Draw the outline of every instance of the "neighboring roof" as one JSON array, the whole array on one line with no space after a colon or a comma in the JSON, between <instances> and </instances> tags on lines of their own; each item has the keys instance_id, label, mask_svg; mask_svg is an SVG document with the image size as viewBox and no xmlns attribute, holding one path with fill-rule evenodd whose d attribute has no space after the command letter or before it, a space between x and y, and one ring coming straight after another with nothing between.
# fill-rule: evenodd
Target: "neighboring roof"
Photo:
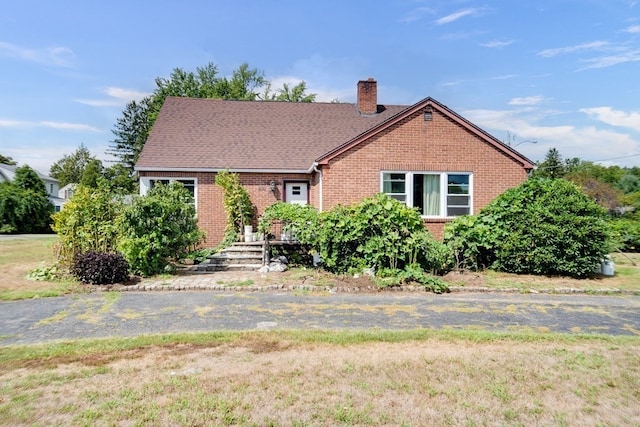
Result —
<instances>
[{"instance_id":1,"label":"neighboring roof","mask_svg":"<svg viewBox=\"0 0 640 427\"><path fill-rule=\"evenodd\" d=\"M21 166L9 165L0 163L0 174L5 177L6 181L13 181L15 174L15 170ZM48 181L59 182L55 178L45 175L36 170L34 170L39 177L39 178L43 180Z\"/></svg>"},{"instance_id":2,"label":"neighboring roof","mask_svg":"<svg viewBox=\"0 0 640 427\"><path fill-rule=\"evenodd\" d=\"M174 97L167 97L136 165L136 170L214 170L218 169L309 171L316 159L407 108L407 106L379 106L380 113L374 116L361 116L355 104L337 103L303 103L264 101L236 101Z\"/></svg>"},{"instance_id":3,"label":"neighboring roof","mask_svg":"<svg viewBox=\"0 0 640 427\"><path fill-rule=\"evenodd\" d=\"M359 115L356 104L336 103L301 103L258 101L234 101L177 97L167 97L136 165L136 170L143 171L189 170L202 171L229 169L236 171L278 171L307 172L317 163L324 164L336 156L420 110L427 107L431 107L515 160L526 169L533 169L533 163L516 151L430 97L410 106L378 106L379 113L373 116Z\"/></svg>"}]
</instances>

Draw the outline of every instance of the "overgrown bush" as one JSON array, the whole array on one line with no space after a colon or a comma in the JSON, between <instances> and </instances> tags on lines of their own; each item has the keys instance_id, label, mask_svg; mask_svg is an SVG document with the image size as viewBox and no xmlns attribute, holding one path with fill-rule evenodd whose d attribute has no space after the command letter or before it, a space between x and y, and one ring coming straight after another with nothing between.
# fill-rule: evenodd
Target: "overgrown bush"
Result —
<instances>
[{"instance_id":1,"label":"overgrown bush","mask_svg":"<svg viewBox=\"0 0 640 427\"><path fill-rule=\"evenodd\" d=\"M129 278L129 265L121 253L104 253L92 251L80 254L77 254L74 259L73 264L70 270L71 274L83 283L98 285L110 284L126 282Z\"/></svg>"},{"instance_id":2,"label":"overgrown bush","mask_svg":"<svg viewBox=\"0 0 640 427\"><path fill-rule=\"evenodd\" d=\"M435 240L424 226L424 222L417 210L410 208L385 194L381 193L373 197L364 199L359 203L352 206L337 206L326 212L318 213L313 207L279 202L269 206L261 217L259 223L259 232L268 233L274 220L282 221L284 231L292 231L301 245L318 252L325 268L329 271L337 273L361 272L364 268L383 269L402 271L406 266L416 265L425 271L440 273L446 270L451 262L451 253L445 245Z\"/></svg>"},{"instance_id":3,"label":"overgrown bush","mask_svg":"<svg viewBox=\"0 0 640 427\"><path fill-rule=\"evenodd\" d=\"M51 215L54 211L54 207L49 200L43 183L35 172L27 166L16 169L16 178L14 182L0 182L0 233L46 233L51 232Z\"/></svg>"},{"instance_id":4,"label":"overgrown bush","mask_svg":"<svg viewBox=\"0 0 640 427\"><path fill-rule=\"evenodd\" d=\"M175 181L167 185L157 184L144 196L135 198L133 204L126 207L117 220L117 227L119 234L119 240L118 247L130 265L133 273L148 276L163 272L170 259L176 260L181 258L192 250L204 237L204 233L198 228L195 208L192 203L192 197L180 182Z\"/></svg>"},{"instance_id":5,"label":"overgrown bush","mask_svg":"<svg viewBox=\"0 0 640 427\"><path fill-rule=\"evenodd\" d=\"M563 275L581 278L590 275L610 249L610 228L605 210L579 190L578 186L562 179L533 178L518 187L505 192L474 217L460 217L445 226L445 241L454 251L459 267L474 269L490 268L506 272L545 275Z\"/></svg>"},{"instance_id":6,"label":"overgrown bush","mask_svg":"<svg viewBox=\"0 0 640 427\"><path fill-rule=\"evenodd\" d=\"M227 246L236 241L238 234L243 232L243 227L251 224L255 211L253 204L251 203L250 196L245 187L240 184L239 175L228 171L221 171L216 174L215 183L223 189L223 201L227 217L227 221L223 246Z\"/></svg>"},{"instance_id":7,"label":"overgrown bush","mask_svg":"<svg viewBox=\"0 0 640 427\"><path fill-rule=\"evenodd\" d=\"M314 244L317 233L318 223L318 213L316 209L308 205L303 205L280 202L277 202L267 207L259 220L258 229L260 233L268 234L274 221L281 221L283 225L283 232L290 232L295 234L296 238L301 244L310 245Z\"/></svg>"},{"instance_id":8,"label":"overgrown bush","mask_svg":"<svg viewBox=\"0 0 640 427\"><path fill-rule=\"evenodd\" d=\"M382 268L403 269L407 265L416 263L426 270L441 271L446 267L448 256L447 248L433 239L424 226L424 222L417 210L410 208L385 194L381 194L362 200L359 204L348 207L338 206L330 211L320 215L319 225L312 245L318 249L325 267L331 272L342 273L370 268L378 269Z\"/></svg>"},{"instance_id":9,"label":"overgrown bush","mask_svg":"<svg viewBox=\"0 0 640 427\"><path fill-rule=\"evenodd\" d=\"M80 185L76 189L73 196L60 212L53 215L53 229L59 236L61 249L59 257L61 263L67 265L71 264L77 254L89 252L99 252L108 253L116 251L118 234L115 223L123 208L122 198L114 195L106 185L100 185L96 188L91 188Z\"/></svg>"},{"instance_id":10,"label":"overgrown bush","mask_svg":"<svg viewBox=\"0 0 640 427\"><path fill-rule=\"evenodd\" d=\"M625 252L640 252L640 220L633 218L621 217L623 218L616 218L612 219L613 237L615 243L616 249Z\"/></svg>"},{"instance_id":11,"label":"overgrown bush","mask_svg":"<svg viewBox=\"0 0 640 427\"><path fill-rule=\"evenodd\" d=\"M397 286L401 286L406 284L417 283L423 286L427 290L440 294L445 293L450 291L448 285L440 278L426 273L422 267L418 264L408 264L402 269L381 268L377 271L374 280L378 286L382 287Z\"/></svg>"}]
</instances>

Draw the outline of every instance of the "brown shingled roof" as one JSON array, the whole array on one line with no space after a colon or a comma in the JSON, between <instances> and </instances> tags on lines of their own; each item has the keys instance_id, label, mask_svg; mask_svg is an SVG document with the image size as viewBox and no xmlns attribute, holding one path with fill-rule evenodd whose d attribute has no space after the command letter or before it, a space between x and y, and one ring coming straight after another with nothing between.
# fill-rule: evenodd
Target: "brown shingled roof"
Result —
<instances>
[{"instance_id":1,"label":"brown shingled roof","mask_svg":"<svg viewBox=\"0 0 640 427\"><path fill-rule=\"evenodd\" d=\"M316 160L409 107L405 106L379 106L379 114L372 116L360 116L355 104L335 103L305 103L254 101L235 101L178 97L167 97L136 165L136 170L218 170L222 169L241 170L263 170L308 171Z\"/></svg>"}]
</instances>

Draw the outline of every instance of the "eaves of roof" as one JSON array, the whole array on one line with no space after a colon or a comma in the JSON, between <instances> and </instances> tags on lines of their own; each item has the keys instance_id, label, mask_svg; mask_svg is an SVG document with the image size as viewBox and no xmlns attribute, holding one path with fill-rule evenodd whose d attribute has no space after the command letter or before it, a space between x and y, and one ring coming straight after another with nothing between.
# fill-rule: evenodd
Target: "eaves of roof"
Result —
<instances>
[{"instance_id":1,"label":"eaves of roof","mask_svg":"<svg viewBox=\"0 0 640 427\"><path fill-rule=\"evenodd\" d=\"M139 172L178 172L201 173L215 173L225 171L240 173L256 173L275 174L279 173L294 174L302 174L311 173L315 164L313 164L307 169L280 169L258 168L197 168L181 167L177 168L169 167L154 167L150 166L144 167L136 167L135 170Z\"/></svg>"}]
</instances>

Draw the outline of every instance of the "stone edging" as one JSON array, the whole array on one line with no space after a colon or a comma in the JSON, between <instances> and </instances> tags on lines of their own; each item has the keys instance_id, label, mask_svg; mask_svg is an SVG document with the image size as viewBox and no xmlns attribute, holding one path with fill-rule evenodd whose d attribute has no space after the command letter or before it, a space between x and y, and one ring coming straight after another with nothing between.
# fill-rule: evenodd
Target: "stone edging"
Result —
<instances>
[{"instance_id":1,"label":"stone edging","mask_svg":"<svg viewBox=\"0 0 640 427\"><path fill-rule=\"evenodd\" d=\"M94 286L94 291L111 291L132 292L155 291L218 291L251 292L286 291L341 293L353 293L406 292L410 293L423 292L432 293L421 286L405 286L382 289L373 286L361 287L338 287L303 285L286 285L282 284L258 286L243 286L220 284L184 284L160 283L151 283L117 287L109 286ZM618 289L595 289L561 288L537 289L524 290L519 288L503 288L460 286L449 286L450 293L496 293L519 294L548 294L565 295L570 294L593 295L636 295L637 292Z\"/></svg>"}]
</instances>

